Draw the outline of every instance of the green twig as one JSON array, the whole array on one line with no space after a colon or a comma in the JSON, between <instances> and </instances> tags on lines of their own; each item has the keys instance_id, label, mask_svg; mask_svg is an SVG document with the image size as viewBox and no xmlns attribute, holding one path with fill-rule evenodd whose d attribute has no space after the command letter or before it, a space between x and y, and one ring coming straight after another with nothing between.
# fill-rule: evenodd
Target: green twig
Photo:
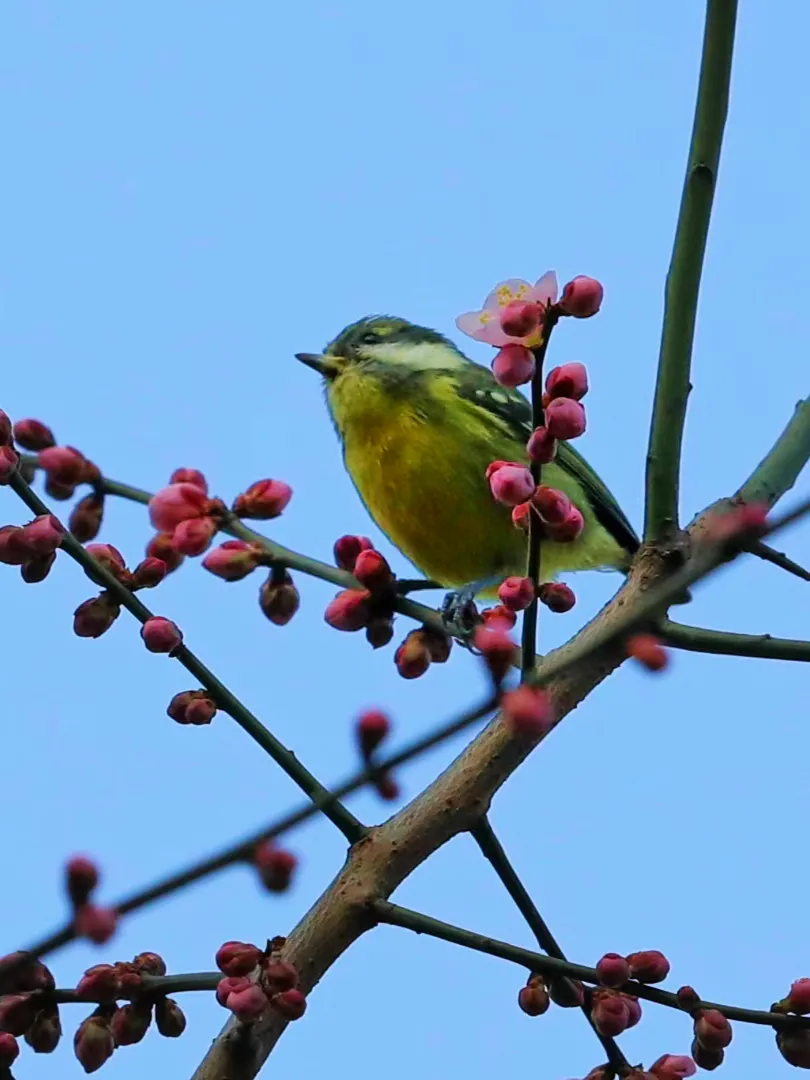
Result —
<instances>
[{"instance_id":1,"label":"green twig","mask_svg":"<svg viewBox=\"0 0 810 1080\"><path fill-rule=\"evenodd\" d=\"M524 949L444 922L385 900L376 900L372 906L378 921L433 937L516 964L528 970L555 977L566 976L594 985L599 983L598 975L595 969ZM701 1000L696 1004L695 1009L716 1009L729 1019L781 1029L810 1028L810 1016L799 1017L775 1012L755 1010ZM655 1003L682 1011L676 995L656 987L630 980L620 988L624 992Z\"/></svg>"},{"instance_id":2,"label":"green twig","mask_svg":"<svg viewBox=\"0 0 810 1080\"><path fill-rule=\"evenodd\" d=\"M761 559L781 568L805 581L810 581L810 572L799 564L787 557L785 553L780 552L759 541L757 541L748 546L747 550Z\"/></svg>"},{"instance_id":3,"label":"green twig","mask_svg":"<svg viewBox=\"0 0 810 1080\"><path fill-rule=\"evenodd\" d=\"M700 283L728 104L737 6L736 0L707 0L702 60L690 148L672 256L666 282L663 326L647 462L645 541L661 543L672 539L677 531L681 447L690 385L690 368Z\"/></svg>"},{"instance_id":4,"label":"green twig","mask_svg":"<svg viewBox=\"0 0 810 1080\"><path fill-rule=\"evenodd\" d=\"M310 798L323 801L325 815L343 834L351 844L365 836L365 827L323 787L320 783L296 758L183 643L172 655L212 696L219 707L230 715ZM60 547L81 566L90 578L101 583L108 592L143 625L153 614L140 599L122 584L96 560L67 532ZM9 485L35 515L50 514L49 509L18 472L10 480Z\"/></svg>"},{"instance_id":5,"label":"green twig","mask_svg":"<svg viewBox=\"0 0 810 1080\"><path fill-rule=\"evenodd\" d=\"M548 955L564 961L566 957L535 905L523 883L511 863L488 819L485 815L470 830L483 855L490 863L534 935L539 945ZM584 1014L606 1053L609 1062L618 1075L630 1065L615 1040L600 1033L593 1022L591 1015L591 999L589 993L581 1007Z\"/></svg>"},{"instance_id":6,"label":"green twig","mask_svg":"<svg viewBox=\"0 0 810 1080\"><path fill-rule=\"evenodd\" d=\"M810 662L810 641L776 638L768 634L750 635L695 627L664 619L657 628L662 640L674 647L689 651L754 658L800 661Z\"/></svg>"},{"instance_id":7,"label":"green twig","mask_svg":"<svg viewBox=\"0 0 810 1080\"><path fill-rule=\"evenodd\" d=\"M766 502L772 506L793 486L810 457L810 397L796 404L793 416L772 448L740 488L735 498L740 501L749 503Z\"/></svg>"}]
</instances>

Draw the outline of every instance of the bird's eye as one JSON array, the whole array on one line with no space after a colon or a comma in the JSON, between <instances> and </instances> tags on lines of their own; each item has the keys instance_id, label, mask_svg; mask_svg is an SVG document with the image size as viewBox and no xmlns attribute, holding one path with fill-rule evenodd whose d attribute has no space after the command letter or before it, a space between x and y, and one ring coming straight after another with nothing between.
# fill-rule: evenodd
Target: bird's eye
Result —
<instances>
[{"instance_id":1,"label":"bird's eye","mask_svg":"<svg viewBox=\"0 0 810 1080\"><path fill-rule=\"evenodd\" d=\"M374 331L370 331L363 334L359 341L363 344L376 344L378 340L378 336Z\"/></svg>"}]
</instances>

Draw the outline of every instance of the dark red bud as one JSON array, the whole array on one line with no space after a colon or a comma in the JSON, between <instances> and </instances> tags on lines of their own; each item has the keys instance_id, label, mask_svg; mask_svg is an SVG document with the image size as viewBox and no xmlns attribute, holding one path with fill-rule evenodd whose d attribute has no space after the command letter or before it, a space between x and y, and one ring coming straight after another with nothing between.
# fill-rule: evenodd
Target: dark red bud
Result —
<instances>
[{"instance_id":1,"label":"dark red bud","mask_svg":"<svg viewBox=\"0 0 810 1080\"><path fill-rule=\"evenodd\" d=\"M289 989L273 996L270 1000L271 1007L289 1021L293 1021L302 1017L306 1009L306 998L300 990L294 989Z\"/></svg>"},{"instance_id":2,"label":"dark red bud","mask_svg":"<svg viewBox=\"0 0 810 1080\"><path fill-rule=\"evenodd\" d=\"M152 1007L151 1002L136 1002L119 1007L114 1013L110 1021L110 1028L116 1046L132 1045L142 1040L150 1025L152 1017Z\"/></svg>"},{"instance_id":3,"label":"dark red bud","mask_svg":"<svg viewBox=\"0 0 810 1080\"><path fill-rule=\"evenodd\" d=\"M71 512L68 521L69 530L76 540L83 544L94 540L98 534L103 520L104 501L102 496L92 493L82 498L75 506Z\"/></svg>"},{"instance_id":4,"label":"dark red bud","mask_svg":"<svg viewBox=\"0 0 810 1080\"><path fill-rule=\"evenodd\" d=\"M186 1017L177 1002L173 998L164 997L158 999L155 1005L155 1018L157 1029L162 1036L170 1038L178 1038L186 1028Z\"/></svg>"},{"instance_id":5,"label":"dark red bud","mask_svg":"<svg viewBox=\"0 0 810 1080\"><path fill-rule=\"evenodd\" d=\"M521 1010L526 1014L533 1017L544 1014L550 1006L550 998L542 979L539 975L531 975L526 985L520 991L518 995L518 1003Z\"/></svg>"},{"instance_id":6,"label":"dark red bud","mask_svg":"<svg viewBox=\"0 0 810 1080\"><path fill-rule=\"evenodd\" d=\"M56 1005L47 1007L38 1012L31 1026L25 1033L25 1040L35 1053L50 1053L54 1051L60 1040L62 1031L58 1009Z\"/></svg>"}]
</instances>

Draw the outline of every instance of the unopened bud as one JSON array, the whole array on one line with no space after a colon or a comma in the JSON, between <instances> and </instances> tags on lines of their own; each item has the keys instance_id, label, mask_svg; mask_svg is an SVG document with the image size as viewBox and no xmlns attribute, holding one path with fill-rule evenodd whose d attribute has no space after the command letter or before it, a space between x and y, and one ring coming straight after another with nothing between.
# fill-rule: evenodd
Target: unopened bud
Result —
<instances>
[{"instance_id":1,"label":"unopened bud","mask_svg":"<svg viewBox=\"0 0 810 1080\"><path fill-rule=\"evenodd\" d=\"M146 620L141 629L141 636L147 649L155 653L172 653L182 644L183 638L182 632L173 621L159 616L153 616Z\"/></svg>"},{"instance_id":2,"label":"unopened bud","mask_svg":"<svg viewBox=\"0 0 810 1080\"><path fill-rule=\"evenodd\" d=\"M156 587L165 577L167 573L167 567L163 560L153 557L147 557L138 564L133 571L131 585L133 589L150 588Z\"/></svg>"},{"instance_id":3,"label":"unopened bud","mask_svg":"<svg viewBox=\"0 0 810 1080\"><path fill-rule=\"evenodd\" d=\"M92 493L83 497L72 510L68 520L69 531L78 542L84 544L94 540L98 534L103 520L104 500L102 496Z\"/></svg>"},{"instance_id":4,"label":"unopened bud","mask_svg":"<svg viewBox=\"0 0 810 1080\"><path fill-rule=\"evenodd\" d=\"M483 624L486 628L495 630L506 631L513 629L516 624L517 618L516 612L503 605L498 605L491 608L484 609L481 613Z\"/></svg>"},{"instance_id":5,"label":"unopened bud","mask_svg":"<svg viewBox=\"0 0 810 1080\"><path fill-rule=\"evenodd\" d=\"M538 739L548 733L553 725L554 716L550 698L547 691L525 684L504 694L501 700L502 718L509 731L516 736Z\"/></svg>"},{"instance_id":6,"label":"unopened bud","mask_svg":"<svg viewBox=\"0 0 810 1080\"><path fill-rule=\"evenodd\" d=\"M498 597L502 604L509 609L516 612L529 607L535 598L535 587L531 578L525 577L512 576L505 579L498 588Z\"/></svg>"},{"instance_id":7,"label":"unopened bud","mask_svg":"<svg viewBox=\"0 0 810 1080\"><path fill-rule=\"evenodd\" d=\"M302 1018L306 1009L306 998L300 990L290 989L274 995L269 1001L274 1010L288 1020L292 1021Z\"/></svg>"},{"instance_id":8,"label":"unopened bud","mask_svg":"<svg viewBox=\"0 0 810 1080\"><path fill-rule=\"evenodd\" d=\"M419 630L414 630L409 633L398 647L394 656L394 662L401 677L408 679L414 679L422 676L429 669L431 662L431 651Z\"/></svg>"},{"instance_id":9,"label":"unopened bud","mask_svg":"<svg viewBox=\"0 0 810 1080\"><path fill-rule=\"evenodd\" d=\"M23 419L15 423L13 429L14 440L23 449L34 453L55 445L55 439L50 429L43 423L34 419Z\"/></svg>"},{"instance_id":10,"label":"unopened bud","mask_svg":"<svg viewBox=\"0 0 810 1080\"><path fill-rule=\"evenodd\" d=\"M356 725L356 734L362 756L367 760L390 733L390 721L387 715L381 711L371 709L361 714Z\"/></svg>"},{"instance_id":11,"label":"unopened bud","mask_svg":"<svg viewBox=\"0 0 810 1080\"><path fill-rule=\"evenodd\" d=\"M776 1032L776 1044L780 1054L792 1066L805 1069L810 1069L810 1029L805 1028L801 1029L797 1028L793 1030L788 1029Z\"/></svg>"},{"instance_id":12,"label":"unopened bud","mask_svg":"<svg viewBox=\"0 0 810 1080\"><path fill-rule=\"evenodd\" d=\"M110 1058L114 1050L114 1039L108 1023L103 1017L93 1014L80 1024L74 1036L74 1051L76 1056L86 1073L95 1072Z\"/></svg>"},{"instance_id":13,"label":"unopened bud","mask_svg":"<svg viewBox=\"0 0 810 1080\"><path fill-rule=\"evenodd\" d=\"M298 982L298 972L294 965L281 959L271 956L263 966L261 978L262 985L269 996L296 987Z\"/></svg>"},{"instance_id":14,"label":"unopened bud","mask_svg":"<svg viewBox=\"0 0 810 1080\"><path fill-rule=\"evenodd\" d=\"M186 1026L186 1018L181 1008L174 999L167 997L160 997L155 1004L155 1020L158 1031L163 1037L176 1038L182 1034Z\"/></svg>"},{"instance_id":15,"label":"unopened bud","mask_svg":"<svg viewBox=\"0 0 810 1080\"><path fill-rule=\"evenodd\" d=\"M353 572L356 559L362 551L373 549L373 542L368 538L363 536L349 535L343 535L335 542L333 552L336 565L349 572Z\"/></svg>"},{"instance_id":16,"label":"unopened bud","mask_svg":"<svg viewBox=\"0 0 810 1080\"><path fill-rule=\"evenodd\" d=\"M289 572L285 570L279 571L274 569L261 587L259 593L259 601L262 612L273 624L280 626L287 625L299 609L300 602L300 595Z\"/></svg>"},{"instance_id":17,"label":"unopened bud","mask_svg":"<svg viewBox=\"0 0 810 1080\"><path fill-rule=\"evenodd\" d=\"M499 384L511 388L527 383L532 379L535 369L535 361L531 350L520 344L507 344L500 348L491 365L494 378Z\"/></svg>"},{"instance_id":18,"label":"unopened bud","mask_svg":"<svg viewBox=\"0 0 810 1080\"><path fill-rule=\"evenodd\" d=\"M77 636L88 638L98 638L109 629L120 614L120 604L109 594L105 592L80 604L74 613L73 629Z\"/></svg>"},{"instance_id":19,"label":"unopened bud","mask_svg":"<svg viewBox=\"0 0 810 1080\"><path fill-rule=\"evenodd\" d=\"M74 928L77 936L85 937L96 944L104 944L113 936L117 922L117 915L113 909L91 904L85 904L76 911L74 922Z\"/></svg>"},{"instance_id":20,"label":"unopened bud","mask_svg":"<svg viewBox=\"0 0 810 1080\"><path fill-rule=\"evenodd\" d=\"M82 855L77 855L70 858L65 866L67 892L72 905L77 907L85 903L93 890L97 887L99 880L99 871L96 863Z\"/></svg>"},{"instance_id":21,"label":"unopened bud","mask_svg":"<svg viewBox=\"0 0 810 1080\"><path fill-rule=\"evenodd\" d=\"M175 528L172 535L172 544L179 553L186 556L199 556L208 549L218 528L218 523L213 517L206 515L181 521Z\"/></svg>"},{"instance_id":22,"label":"unopened bud","mask_svg":"<svg viewBox=\"0 0 810 1080\"><path fill-rule=\"evenodd\" d=\"M393 618L388 615L382 615L371 618L365 629L366 639L373 649L378 649L384 647L389 644L393 637L394 633L394 629Z\"/></svg>"},{"instance_id":23,"label":"unopened bud","mask_svg":"<svg viewBox=\"0 0 810 1080\"><path fill-rule=\"evenodd\" d=\"M597 962L596 970L603 986L615 988L621 987L630 977L630 966L625 958L615 953L607 953Z\"/></svg>"},{"instance_id":24,"label":"unopened bud","mask_svg":"<svg viewBox=\"0 0 810 1080\"><path fill-rule=\"evenodd\" d=\"M0 1068L8 1070L16 1059L19 1053L19 1047L16 1038L11 1034L7 1032L0 1032Z\"/></svg>"},{"instance_id":25,"label":"unopened bud","mask_svg":"<svg viewBox=\"0 0 810 1080\"><path fill-rule=\"evenodd\" d=\"M0 563L8 565L22 565L31 557L27 549L23 540L23 528L15 525L8 525L0 528Z\"/></svg>"},{"instance_id":26,"label":"unopened bud","mask_svg":"<svg viewBox=\"0 0 810 1080\"><path fill-rule=\"evenodd\" d=\"M697 1070L697 1066L691 1057L684 1055L663 1054L650 1068L649 1074L658 1080L679 1080L693 1076Z\"/></svg>"},{"instance_id":27,"label":"unopened bud","mask_svg":"<svg viewBox=\"0 0 810 1080\"><path fill-rule=\"evenodd\" d=\"M595 315L600 309L604 293L603 286L597 280L580 274L564 286L560 303L560 308L565 314L580 318L586 318Z\"/></svg>"},{"instance_id":28,"label":"unopened bud","mask_svg":"<svg viewBox=\"0 0 810 1080\"><path fill-rule=\"evenodd\" d=\"M528 500L532 495L535 489L535 484L530 472L525 466L511 465L503 465L492 473L489 478L491 492L496 501L500 502L507 506L514 507Z\"/></svg>"},{"instance_id":29,"label":"unopened bud","mask_svg":"<svg viewBox=\"0 0 810 1080\"><path fill-rule=\"evenodd\" d=\"M379 590L388 586L393 582L394 576L387 561L383 555L374 549L367 549L359 553L355 561L353 572L355 578L367 589L371 591Z\"/></svg>"},{"instance_id":30,"label":"unopened bud","mask_svg":"<svg viewBox=\"0 0 810 1080\"><path fill-rule=\"evenodd\" d=\"M254 853L254 861L263 885L270 892L278 893L286 891L289 887L298 861L295 855L288 851L275 846L270 839L259 844Z\"/></svg>"},{"instance_id":31,"label":"unopened bud","mask_svg":"<svg viewBox=\"0 0 810 1080\"><path fill-rule=\"evenodd\" d=\"M529 439L526 447L529 458L533 461L541 464L547 464L555 459L557 451L557 441L546 426L542 426L535 429Z\"/></svg>"},{"instance_id":32,"label":"unopened bud","mask_svg":"<svg viewBox=\"0 0 810 1080\"><path fill-rule=\"evenodd\" d=\"M518 995L518 1003L521 1010L526 1014L533 1017L544 1014L550 1006L550 998L541 977L536 975L531 975L526 985L520 991Z\"/></svg>"},{"instance_id":33,"label":"unopened bud","mask_svg":"<svg viewBox=\"0 0 810 1080\"><path fill-rule=\"evenodd\" d=\"M565 976L559 976L548 980L548 989L552 1002L562 1008L573 1008L582 1006L585 999L584 989L580 983Z\"/></svg>"},{"instance_id":34,"label":"unopened bud","mask_svg":"<svg viewBox=\"0 0 810 1080\"><path fill-rule=\"evenodd\" d=\"M367 625L371 614L370 605L371 593L365 589L347 589L340 591L327 606L324 616L326 622L335 629L346 631L358 631Z\"/></svg>"},{"instance_id":35,"label":"unopened bud","mask_svg":"<svg viewBox=\"0 0 810 1080\"><path fill-rule=\"evenodd\" d=\"M800 1014L805 1014L810 1013L810 978L800 978L792 983L789 995L786 1002L789 1009L793 1012Z\"/></svg>"},{"instance_id":36,"label":"unopened bud","mask_svg":"<svg viewBox=\"0 0 810 1080\"><path fill-rule=\"evenodd\" d=\"M663 981L670 971L670 964L666 957L658 950L645 950L628 954L626 958L632 978L643 983L655 983Z\"/></svg>"},{"instance_id":37,"label":"unopened bud","mask_svg":"<svg viewBox=\"0 0 810 1080\"><path fill-rule=\"evenodd\" d=\"M261 561L262 555L261 549L256 545L237 539L227 541L210 551L203 560L202 564L205 569L226 581L231 582L241 580L255 570Z\"/></svg>"},{"instance_id":38,"label":"unopened bud","mask_svg":"<svg viewBox=\"0 0 810 1080\"><path fill-rule=\"evenodd\" d=\"M32 1024L25 1033L25 1040L35 1053L50 1053L55 1050L60 1040L62 1031L58 1009L56 1005L45 1007L38 1012Z\"/></svg>"},{"instance_id":39,"label":"unopened bud","mask_svg":"<svg viewBox=\"0 0 810 1080\"><path fill-rule=\"evenodd\" d=\"M49 478L59 484L76 485L82 478L86 462L82 454L70 447L64 446L53 446L41 450L38 455L38 465L47 472Z\"/></svg>"},{"instance_id":40,"label":"unopened bud","mask_svg":"<svg viewBox=\"0 0 810 1080\"><path fill-rule=\"evenodd\" d=\"M153 525L158 531L172 534L179 524L185 520L201 517L210 512L210 502L206 493L193 483L172 483L152 496L148 504L150 519Z\"/></svg>"},{"instance_id":41,"label":"unopened bud","mask_svg":"<svg viewBox=\"0 0 810 1080\"><path fill-rule=\"evenodd\" d=\"M227 999L231 993L239 992L246 989L252 984L252 980L245 976L239 977L225 977L218 982L215 992L217 1001L221 1006L226 1007Z\"/></svg>"},{"instance_id":42,"label":"unopened bud","mask_svg":"<svg viewBox=\"0 0 810 1080\"><path fill-rule=\"evenodd\" d=\"M627 654L651 672L660 672L666 668L669 660L668 653L659 639L654 635L645 633L637 633L628 638L626 644Z\"/></svg>"},{"instance_id":43,"label":"unopened bud","mask_svg":"<svg viewBox=\"0 0 810 1080\"><path fill-rule=\"evenodd\" d=\"M99 1002L114 1002L120 994L121 988L118 971L113 964L99 964L87 969L77 985L76 990L77 995L88 1000Z\"/></svg>"},{"instance_id":44,"label":"unopened bud","mask_svg":"<svg viewBox=\"0 0 810 1080\"><path fill-rule=\"evenodd\" d=\"M263 952L255 945L239 941L229 941L220 946L215 957L216 966L227 976L234 976L247 975L255 969L263 958Z\"/></svg>"},{"instance_id":45,"label":"unopened bud","mask_svg":"<svg viewBox=\"0 0 810 1080\"><path fill-rule=\"evenodd\" d=\"M20 567L21 576L24 582L31 584L39 583L45 580L54 564L57 554L53 552L48 555L35 557Z\"/></svg>"},{"instance_id":46,"label":"unopened bud","mask_svg":"<svg viewBox=\"0 0 810 1080\"><path fill-rule=\"evenodd\" d=\"M139 953L135 956L132 962L133 967L143 974L154 976L162 976L166 974L167 968L165 961L159 954L149 951Z\"/></svg>"},{"instance_id":47,"label":"unopened bud","mask_svg":"<svg viewBox=\"0 0 810 1080\"><path fill-rule=\"evenodd\" d=\"M110 1028L116 1046L132 1045L141 1041L145 1035L150 1025L152 1017L152 1009L151 1002L135 1002L117 1008L110 1021Z\"/></svg>"},{"instance_id":48,"label":"unopened bud","mask_svg":"<svg viewBox=\"0 0 810 1080\"><path fill-rule=\"evenodd\" d=\"M179 724L201 726L210 723L217 711L217 706L206 690L193 690L177 693L172 699L167 709L167 714Z\"/></svg>"},{"instance_id":49,"label":"unopened bud","mask_svg":"<svg viewBox=\"0 0 810 1080\"><path fill-rule=\"evenodd\" d=\"M10 446L6 445L0 445L0 484L7 484L15 473L19 464L19 456L15 450Z\"/></svg>"},{"instance_id":50,"label":"unopened bud","mask_svg":"<svg viewBox=\"0 0 810 1080\"><path fill-rule=\"evenodd\" d=\"M555 368L550 371L546 379L545 388L550 399L561 397L579 400L588 392L588 379L586 367L580 363L569 363Z\"/></svg>"},{"instance_id":51,"label":"unopened bud","mask_svg":"<svg viewBox=\"0 0 810 1080\"><path fill-rule=\"evenodd\" d=\"M208 492L208 483L203 473L196 469L184 467L179 467L172 472L169 482L170 484L187 483L191 484L199 488L206 493Z\"/></svg>"},{"instance_id":52,"label":"unopened bud","mask_svg":"<svg viewBox=\"0 0 810 1080\"><path fill-rule=\"evenodd\" d=\"M233 512L241 517L266 520L279 516L287 506L293 494L292 489L282 481L268 479L255 482L243 493L236 498L233 505Z\"/></svg>"},{"instance_id":53,"label":"unopened bud","mask_svg":"<svg viewBox=\"0 0 810 1080\"><path fill-rule=\"evenodd\" d=\"M226 1006L234 1015L237 1019L244 1023L251 1023L258 1019L268 1008L269 1002L261 987L254 983L250 983L246 988L231 992L226 999Z\"/></svg>"},{"instance_id":54,"label":"unopened bud","mask_svg":"<svg viewBox=\"0 0 810 1080\"><path fill-rule=\"evenodd\" d=\"M628 1028L629 1012L627 1003L622 996L607 990L594 992L590 1017L597 1031L605 1037L616 1037Z\"/></svg>"},{"instance_id":55,"label":"unopened bud","mask_svg":"<svg viewBox=\"0 0 810 1080\"><path fill-rule=\"evenodd\" d=\"M697 1066L702 1069L709 1071L714 1070L723 1064L725 1054L723 1049L711 1050L705 1047L696 1039L694 1039L690 1049L690 1053Z\"/></svg>"},{"instance_id":56,"label":"unopened bud","mask_svg":"<svg viewBox=\"0 0 810 1080\"><path fill-rule=\"evenodd\" d=\"M491 623L477 627L473 636L474 647L479 651L493 678L497 682L501 682L513 665L517 654L516 646L508 632L497 625Z\"/></svg>"},{"instance_id":57,"label":"unopened bud","mask_svg":"<svg viewBox=\"0 0 810 1080\"><path fill-rule=\"evenodd\" d=\"M22 541L32 556L43 556L52 554L60 545L65 535L65 530L59 521L52 514L42 514L23 527L22 534Z\"/></svg>"},{"instance_id":58,"label":"unopened bud","mask_svg":"<svg viewBox=\"0 0 810 1080\"><path fill-rule=\"evenodd\" d=\"M171 533L160 532L151 538L146 549L146 555L160 560L165 564L167 573L171 573L180 566L185 558L173 546Z\"/></svg>"},{"instance_id":59,"label":"unopened bud","mask_svg":"<svg viewBox=\"0 0 810 1080\"><path fill-rule=\"evenodd\" d=\"M576 604L576 597L572 589L564 583L556 582L548 582L539 586L538 593L539 600L554 613L565 613L571 610Z\"/></svg>"},{"instance_id":60,"label":"unopened bud","mask_svg":"<svg viewBox=\"0 0 810 1080\"><path fill-rule=\"evenodd\" d=\"M37 999L26 993L9 995L0 999L0 1032L6 1032L16 1036L22 1036L33 1022L39 1007Z\"/></svg>"},{"instance_id":61,"label":"unopened bud","mask_svg":"<svg viewBox=\"0 0 810 1080\"><path fill-rule=\"evenodd\" d=\"M725 1049L732 1040L733 1033L730 1023L722 1013L715 1009L709 1009L702 1012L696 1019L694 1025L695 1038L701 1046L709 1050L718 1050Z\"/></svg>"}]
</instances>

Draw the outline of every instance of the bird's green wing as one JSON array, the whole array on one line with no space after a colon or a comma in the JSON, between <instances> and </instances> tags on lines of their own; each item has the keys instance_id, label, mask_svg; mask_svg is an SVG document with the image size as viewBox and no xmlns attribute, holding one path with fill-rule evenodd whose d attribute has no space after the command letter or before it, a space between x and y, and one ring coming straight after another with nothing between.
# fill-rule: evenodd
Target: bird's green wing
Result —
<instances>
[{"instance_id":1,"label":"bird's green wing","mask_svg":"<svg viewBox=\"0 0 810 1080\"><path fill-rule=\"evenodd\" d=\"M532 429L530 402L518 391L500 386L488 370L471 362L452 374L456 378L459 394L497 417L522 444L527 441ZM582 456L567 442L559 442L556 462L577 480L587 493L597 519L629 553L635 552L640 544L635 531L606 485Z\"/></svg>"}]
</instances>

